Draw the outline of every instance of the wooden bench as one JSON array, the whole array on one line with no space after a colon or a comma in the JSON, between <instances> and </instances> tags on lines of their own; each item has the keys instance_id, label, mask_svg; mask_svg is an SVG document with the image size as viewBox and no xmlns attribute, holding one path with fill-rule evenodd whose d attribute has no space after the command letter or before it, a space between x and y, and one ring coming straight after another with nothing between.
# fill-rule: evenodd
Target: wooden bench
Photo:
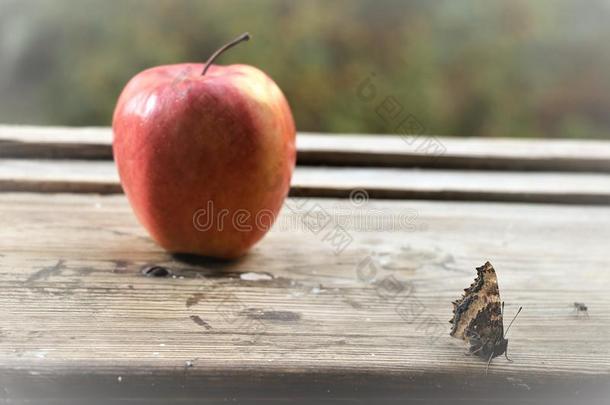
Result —
<instances>
[{"instance_id":1,"label":"wooden bench","mask_svg":"<svg viewBox=\"0 0 610 405\"><path fill-rule=\"evenodd\" d=\"M295 397L304 401L355 400L385 402L436 403L441 400L468 404L540 399L606 403L610 393L610 143L599 141L520 140L434 138L435 150L417 147L414 141L391 136L298 134L298 161L289 198L275 227L245 258L231 263L167 253L154 244L136 221L121 190L112 160L110 128L52 128L3 126L0 135L0 401L54 403L105 403L120 399L144 403L200 403L201 398L216 401L278 401ZM512 364L498 356L485 376L485 362L465 354L465 345L448 335L451 304L473 280L476 268L489 259L496 268L507 315L525 307L509 335ZM574 312L575 301L586 303L589 315ZM326 219L323 224L311 220L314 214Z\"/></svg>"}]
</instances>

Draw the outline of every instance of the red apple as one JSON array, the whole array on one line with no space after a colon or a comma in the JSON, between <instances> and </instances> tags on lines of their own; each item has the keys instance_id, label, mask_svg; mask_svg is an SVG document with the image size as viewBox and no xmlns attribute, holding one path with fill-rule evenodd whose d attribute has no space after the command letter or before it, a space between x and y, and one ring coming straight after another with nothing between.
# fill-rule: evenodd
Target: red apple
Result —
<instances>
[{"instance_id":1,"label":"red apple","mask_svg":"<svg viewBox=\"0 0 610 405\"><path fill-rule=\"evenodd\" d=\"M157 243L170 252L197 254L221 258L234 258L242 255L266 233L277 216L288 192L295 163L295 126L289 106L279 87L262 70L246 65L219 66L210 64L222 51L250 37L245 34L218 50L205 64L180 64L155 67L141 72L131 79L120 95L113 117L113 152L123 188L138 219Z\"/></svg>"}]
</instances>

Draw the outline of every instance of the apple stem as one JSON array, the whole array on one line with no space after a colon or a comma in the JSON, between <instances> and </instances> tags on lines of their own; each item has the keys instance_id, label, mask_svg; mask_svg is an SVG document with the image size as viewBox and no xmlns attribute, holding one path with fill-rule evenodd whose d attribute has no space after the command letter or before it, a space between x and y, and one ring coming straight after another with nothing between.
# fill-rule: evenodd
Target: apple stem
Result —
<instances>
[{"instance_id":1,"label":"apple stem","mask_svg":"<svg viewBox=\"0 0 610 405\"><path fill-rule=\"evenodd\" d=\"M230 42L226 44L215 52L210 57L207 61L203 70L202 77L207 71L216 58L221 54L230 48L242 42L247 41L251 38L249 33L245 32Z\"/></svg>"}]
</instances>

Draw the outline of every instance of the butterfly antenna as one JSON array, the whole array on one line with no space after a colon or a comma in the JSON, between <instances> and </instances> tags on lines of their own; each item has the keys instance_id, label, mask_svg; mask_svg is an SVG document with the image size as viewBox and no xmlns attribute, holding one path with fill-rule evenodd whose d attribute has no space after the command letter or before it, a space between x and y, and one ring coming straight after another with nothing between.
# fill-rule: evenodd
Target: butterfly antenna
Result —
<instances>
[{"instance_id":1,"label":"butterfly antenna","mask_svg":"<svg viewBox=\"0 0 610 405\"><path fill-rule=\"evenodd\" d=\"M522 307L520 307L515 315L511 321L504 334L504 336L505 338L510 328L517 317L521 311L522 309Z\"/></svg>"},{"instance_id":2,"label":"butterfly antenna","mask_svg":"<svg viewBox=\"0 0 610 405\"><path fill-rule=\"evenodd\" d=\"M486 377L488 374L488 372L490 364L493 358L493 353L492 353L489 358L487 362L485 373Z\"/></svg>"}]
</instances>

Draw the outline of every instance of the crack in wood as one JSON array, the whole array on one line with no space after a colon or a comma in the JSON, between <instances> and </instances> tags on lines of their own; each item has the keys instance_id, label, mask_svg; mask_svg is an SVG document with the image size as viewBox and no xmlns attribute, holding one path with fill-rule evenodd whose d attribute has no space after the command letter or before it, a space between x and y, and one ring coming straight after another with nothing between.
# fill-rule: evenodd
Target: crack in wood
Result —
<instances>
[{"instance_id":1,"label":"crack in wood","mask_svg":"<svg viewBox=\"0 0 610 405\"><path fill-rule=\"evenodd\" d=\"M258 308L247 308L239 312L240 315L247 317L251 319L272 321L291 322L299 321L301 318L301 314L295 312L289 311L277 310L266 310Z\"/></svg>"},{"instance_id":2,"label":"crack in wood","mask_svg":"<svg viewBox=\"0 0 610 405\"><path fill-rule=\"evenodd\" d=\"M39 280L44 280L48 279L51 275L58 274L65 268L65 260L61 259L53 266L46 267L36 272L26 279L25 284L29 284Z\"/></svg>"},{"instance_id":3,"label":"crack in wood","mask_svg":"<svg viewBox=\"0 0 610 405\"><path fill-rule=\"evenodd\" d=\"M190 315L190 317L189 318L196 324L203 327L207 330L211 330L212 328L212 326L207 322L197 315Z\"/></svg>"}]
</instances>

